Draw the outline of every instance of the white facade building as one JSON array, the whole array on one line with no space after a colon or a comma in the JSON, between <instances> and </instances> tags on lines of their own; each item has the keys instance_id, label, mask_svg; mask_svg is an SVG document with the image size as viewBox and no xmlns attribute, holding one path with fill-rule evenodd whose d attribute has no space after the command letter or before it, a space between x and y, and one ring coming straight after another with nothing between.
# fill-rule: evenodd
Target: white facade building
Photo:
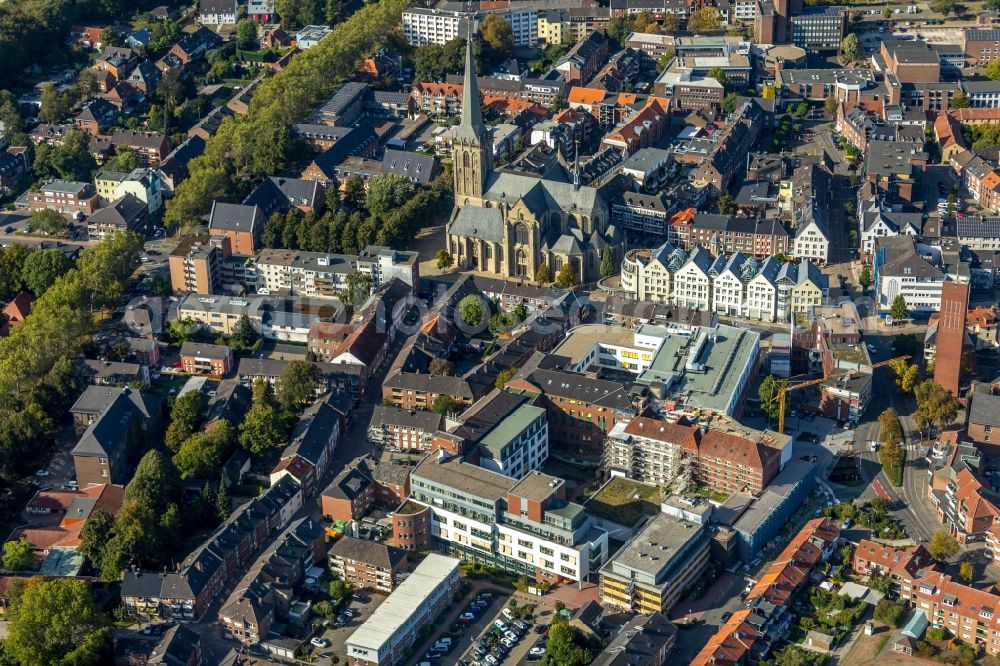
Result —
<instances>
[{"instance_id":1,"label":"white facade building","mask_svg":"<svg viewBox=\"0 0 1000 666\"><path fill-rule=\"evenodd\" d=\"M717 313L737 317L744 316L744 311L747 293L747 285L758 269L758 262L752 257L748 257L740 251L730 256L721 272L713 279L712 286L714 309Z\"/></svg>"},{"instance_id":2,"label":"white facade building","mask_svg":"<svg viewBox=\"0 0 1000 666\"><path fill-rule=\"evenodd\" d=\"M162 189L162 183L158 169L136 168L127 177L116 186L113 201L127 194L131 194L147 205L148 211L151 216L156 215L163 208Z\"/></svg>"},{"instance_id":3,"label":"white facade building","mask_svg":"<svg viewBox=\"0 0 1000 666\"><path fill-rule=\"evenodd\" d=\"M674 274L672 302L680 306L707 310L711 308L712 289L710 271L714 263L717 259L705 248L698 246L691 254L685 264Z\"/></svg>"},{"instance_id":4,"label":"white facade building","mask_svg":"<svg viewBox=\"0 0 1000 666\"><path fill-rule=\"evenodd\" d=\"M747 284L744 317L760 321L775 322L777 314L777 290L776 281L781 265L772 257L768 257L763 263L755 276Z\"/></svg>"},{"instance_id":5,"label":"white facade building","mask_svg":"<svg viewBox=\"0 0 1000 666\"><path fill-rule=\"evenodd\" d=\"M484 18L491 13L495 13L504 18L511 27L515 47L534 47L538 39L538 17L536 9L530 8L481 13L470 13L429 8L414 7L406 10L402 13L403 30L408 44L415 46L430 44L442 45L453 39L460 38L467 39L469 22L473 22L473 31L478 32L479 25Z\"/></svg>"},{"instance_id":6,"label":"white facade building","mask_svg":"<svg viewBox=\"0 0 1000 666\"><path fill-rule=\"evenodd\" d=\"M796 230L793 247L793 255L799 259L807 259L822 263L827 263L829 255L829 240L826 232L814 218L808 220Z\"/></svg>"},{"instance_id":7,"label":"white facade building","mask_svg":"<svg viewBox=\"0 0 1000 666\"><path fill-rule=\"evenodd\" d=\"M523 404L499 423L479 442L481 467L519 480L529 473L540 468L549 455L549 436L545 409L529 404Z\"/></svg>"}]
</instances>

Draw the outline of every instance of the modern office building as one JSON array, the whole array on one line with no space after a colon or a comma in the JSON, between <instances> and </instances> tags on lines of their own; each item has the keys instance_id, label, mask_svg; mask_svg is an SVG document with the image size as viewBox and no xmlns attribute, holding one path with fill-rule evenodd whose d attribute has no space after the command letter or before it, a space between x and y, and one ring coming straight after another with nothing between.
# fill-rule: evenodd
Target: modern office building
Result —
<instances>
[{"instance_id":1,"label":"modern office building","mask_svg":"<svg viewBox=\"0 0 1000 666\"><path fill-rule=\"evenodd\" d=\"M639 613L668 612L686 590L699 580L708 563L710 538L706 526L665 513L660 513L653 518L601 568L601 597L604 604Z\"/></svg>"},{"instance_id":2,"label":"modern office building","mask_svg":"<svg viewBox=\"0 0 1000 666\"><path fill-rule=\"evenodd\" d=\"M534 471L519 481L439 452L426 457L411 473L411 501L430 507L432 519L430 530L436 546L457 557L498 567L515 575L526 575L537 580L580 582L587 579L604 561L607 555L607 532L597 527L581 505L565 500L565 481Z\"/></svg>"}]
</instances>

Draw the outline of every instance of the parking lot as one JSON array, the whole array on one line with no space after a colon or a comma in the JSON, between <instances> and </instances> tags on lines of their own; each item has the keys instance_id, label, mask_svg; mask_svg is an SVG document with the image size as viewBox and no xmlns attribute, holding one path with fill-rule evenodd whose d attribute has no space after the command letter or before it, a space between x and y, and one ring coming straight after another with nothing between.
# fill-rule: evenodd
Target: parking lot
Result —
<instances>
[{"instance_id":1,"label":"parking lot","mask_svg":"<svg viewBox=\"0 0 1000 666\"><path fill-rule=\"evenodd\" d=\"M514 665L538 661L544 653L545 637L538 631L544 631L520 607L515 610L507 605L507 599L501 598L499 602L495 599L483 611L469 631L469 645L461 655L461 661L472 666L500 666L504 664ZM536 654L530 654L533 648Z\"/></svg>"},{"instance_id":2,"label":"parking lot","mask_svg":"<svg viewBox=\"0 0 1000 666\"><path fill-rule=\"evenodd\" d=\"M349 637L363 622L369 618L374 611L387 597L381 594L375 594L365 591L361 595L366 601L353 600L344 608L349 608L356 615L343 626L339 627L332 624L318 636L330 642L330 648L313 648L314 654L327 659L319 663L331 663L328 658L336 655L342 657L346 654L346 642Z\"/></svg>"}]
</instances>

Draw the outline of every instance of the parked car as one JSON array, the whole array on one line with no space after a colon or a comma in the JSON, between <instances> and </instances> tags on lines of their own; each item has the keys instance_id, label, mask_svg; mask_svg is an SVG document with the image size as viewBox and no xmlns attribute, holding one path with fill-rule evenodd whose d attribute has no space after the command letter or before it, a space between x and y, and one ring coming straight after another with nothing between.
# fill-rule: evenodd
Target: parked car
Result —
<instances>
[{"instance_id":1,"label":"parked car","mask_svg":"<svg viewBox=\"0 0 1000 666\"><path fill-rule=\"evenodd\" d=\"M525 631L527 630L528 626L526 623L521 620L514 620L512 624L518 629Z\"/></svg>"},{"instance_id":2,"label":"parked car","mask_svg":"<svg viewBox=\"0 0 1000 666\"><path fill-rule=\"evenodd\" d=\"M499 619L494 621L494 626L500 630L501 632L505 632L509 629L509 625L503 621Z\"/></svg>"},{"instance_id":3,"label":"parked car","mask_svg":"<svg viewBox=\"0 0 1000 666\"><path fill-rule=\"evenodd\" d=\"M330 641L324 638L320 637L314 637L310 640L310 644L318 648L327 648L331 646Z\"/></svg>"},{"instance_id":4,"label":"parked car","mask_svg":"<svg viewBox=\"0 0 1000 666\"><path fill-rule=\"evenodd\" d=\"M502 615L509 620L514 620L514 615L510 608L504 608L502 611Z\"/></svg>"},{"instance_id":5,"label":"parked car","mask_svg":"<svg viewBox=\"0 0 1000 666\"><path fill-rule=\"evenodd\" d=\"M517 633L511 630L504 631L504 636L512 641L517 642L520 638Z\"/></svg>"},{"instance_id":6,"label":"parked car","mask_svg":"<svg viewBox=\"0 0 1000 666\"><path fill-rule=\"evenodd\" d=\"M545 654L545 648L543 647L533 646L529 651L529 655L535 655L540 656Z\"/></svg>"},{"instance_id":7,"label":"parked car","mask_svg":"<svg viewBox=\"0 0 1000 666\"><path fill-rule=\"evenodd\" d=\"M466 612L459 615L459 620L463 622L473 622L476 616L470 612Z\"/></svg>"}]
</instances>

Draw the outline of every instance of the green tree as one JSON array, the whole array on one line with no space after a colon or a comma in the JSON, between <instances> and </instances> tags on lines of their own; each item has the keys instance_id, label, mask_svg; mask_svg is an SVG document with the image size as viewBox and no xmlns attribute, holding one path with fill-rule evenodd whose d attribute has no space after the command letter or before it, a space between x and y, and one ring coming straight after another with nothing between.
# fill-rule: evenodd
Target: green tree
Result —
<instances>
[{"instance_id":1,"label":"green tree","mask_svg":"<svg viewBox=\"0 0 1000 666\"><path fill-rule=\"evenodd\" d=\"M283 446L285 441L285 434L281 425L278 412L274 407L266 405L255 405L249 409L240 425L239 443L245 450L254 455L258 455L273 448L279 448Z\"/></svg>"},{"instance_id":2,"label":"green tree","mask_svg":"<svg viewBox=\"0 0 1000 666\"><path fill-rule=\"evenodd\" d=\"M602 251L600 267L600 273L602 278L606 278L614 274L615 270L614 258L614 254L610 246L605 246Z\"/></svg>"},{"instance_id":3,"label":"green tree","mask_svg":"<svg viewBox=\"0 0 1000 666\"><path fill-rule=\"evenodd\" d=\"M892 17L892 9L887 7L882 9L882 17L887 19Z\"/></svg>"},{"instance_id":4,"label":"green tree","mask_svg":"<svg viewBox=\"0 0 1000 666\"><path fill-rule=\"evenodd\" d=\"M22 278L25 286L37 296L41 296L54 284L56 280L67 272L74 264L60 249L45 249L33 252L25 258L22 270Z\"/></svg>"},{"instance_id":5,"label":"green tree","mask_svg":"<svg viewBox=\"0 0 1000 666\"><path fill-rule=\"evenodd\" d=\"M721 108L726 113L731 113L735 112L738 101L738 95L734 92L729 92L724 97Z\"/></svg>"},{"instance_id":6,"label":"green tree","mask_svg":"<svg viewBox=\"0 0 1000 666\"><path fill-rule=\"evenodd\" d=\"M250 350L257 341L258 335L254 328L248 316L244 314L240 317L232 328L229 342L234 350L243 351Z\"/></svg>"},{"instance_id":7,"label":"green tree","mask_svg":"<svg viewBox=\"0 0 1000 666\"><path fill-rule=\"evenodd\" d=\"M674 58L676 54L675 50L669 49L660 56L657 62L656 68L658 73L661 73L667 69L670 63Z\"/></svg>"},{"instance_id":8,"label":"green tree","mask_svg":"<svg viewBox=\"0 0 1000 666\"><path fill-rule=\"evenodd\" d=\"M487 49L490 58L494 63L501 62L513 54L514 40L513 31L508 22L501 16L497 14L490 14L480 23L479 35Z\"/></svg>"},{"instance_id":9,"label":"green tree","mask_svg":"<svg viewBox=\"0 0 1000 666\"><path fill-rule=\"evenodd\" d=\"M861 56L861 52L859 40L857 34L852 32L845 36L841 44L841 53L844 59L848 61L852 61L857 59Z\"/></svg>"},{"instance_id":10,"label":"green tree","mask_svg":"<svg viewBox=\"0 0 1000 666\"><path fill-rule=\"evenodd\" d=\"M508 368L501 371L498 375L495 382L496 388L503 389L506 385L517 373L517 368Z\"/></svg>"},{"instance_id":11,"label":"green tree","mask_svg":"<svg viewBox=\"0 0 1000 666\"><path fill-rule=\"evenodd\" d=\"M371 293L372 287L372 281L370 275L356 271L347 275L344 288L339 294L341 301L351 310L364 304L367 300Z\"/></svg>"},{"instance_id":12,"label":"green tree","mask_svg":"<svg viewBox=\"0 0 1000 666\"><path fill-rule=\"evenodd\" d=\"M215 495L214 506L217 516L220 521L225 521L229 516L231 512L231 501L227 486L222 478L220 478L218 489Z\"/></svg>"},{"instance_id":13,"label":"green tree","mask_svg":"<svg viewBox=\"0 0 1000 666\"><path fill-rule=\"evenodd\" d=\"M573 287L576 283L576 276L571 263L567 262L558 270L555 280L555 285L560 288L567 289Z\"/></svg>"},{"instance_id":14,"label":"green tree","mask_svg":"<svg viewBox=\"0 0 1000 666\"><path fill-rule=\"evenodd\" d=\"M256 24L251 20L246 18L237 22L236 29L236 38L237 44L240 49L250 49L255 47L257 42L257 31Z\"/></svg>"},{"instance_id":15,"label":"green tree","mask_svg":"<svg viewBox=\"0 0 1000 666\"><path fill-rule=\"evenodd\" d=\"M436 254L437 268L441 270L449 268L453 266L454 262L452 255L445 249L439 249Z\"/></svg>"},{"instance_id":16,"label":"green tree","mask_svg":"<svg viewBox=\"0 0 1000 666\"><path fill-rule=\"evenodd\" d=\"M890 315L892 316L894 323L900 321L905 320L909 315L909 310L906 304L905 298L900 294L895 297L890 306Z\"/></svg>"},{"instance_id":17,"label":"green tree","mask_svg":"<svg viewBox=\"0 0 1000 666\"><path fill-rule=\"evenodd\" d=\"M758 396L760 400L762 410L768 415L769 419L777 419L780 412L780 396L781 390L787 386L787 382L779 379L769 374L762 382L758 391ZM787 394L785 400L787 406Z\"/></svg>"},{"instance_id":18,"label":"green tree","mask_svg":"<svg viewBox=\"0 0 1000 666\"><path fill-rule=\"evenodd\" d=\"M707 6L693 12L688 19L687 26L688 30L695 33L713 32L719 30L721 26L720 16L718 10L712 6ZM712 76L710 72L709 76Z\"/></svg>"},{"instance_id":19,"label":"green tree","mask_svg":"<svg viewBox=\"0 0 1000 666\"><path fill-rule=\"evenodd\" d=\"M322 8L317 0L276 0L274 5L275 11L279 17L283 28L294 30L317 22Z\"/></svg>"},{"instance_id":20,"label":"green tree","mask_svg":"<svg viewBox=\"0 0 1000 666\"><path fill-rule=\"evenodd\" d=\"M302 360L293 360L283 370L278 380L277 393L280 405L286 410L293 411L300 409L312 403L322 385L323 379L319 369L315 364Z\"/></svg>"},{"instance_id":21,"label":"green tree","mask_svg":"<svg viewBox=\"0 0 1000 666\"><path fill-rule=\"evenodd\" d=\"M77 551L94 566L99 566L103 558L105 545L111 536L115 520L114 515L102 510L94 510L81 528L80 537L81 543Z\"/></svg>"},{"instance_id":22,"label":"green tree","mask_svg":"<svg viewBox=\"0 0 1000 666\"><path fill-rule=\"evenodd\" d=\"M727 87L729 82L728 77L723 69L719 67L712 67L707 73L707 77L715 80L724 87ZM704 9L711 9L715 11L714 7L707 7Z\"/></svg>"},{"instance_id":23,"label":"green tree","mask_svg":"<svg viewBox=\"0 0 1000 666\"><path fill-rule=\"evenodd\" d=\"M430 361L428 368L428 374L438 376L450 376L454 375L454 364L443 358L435 358Z\"/></svg>"},{"instance_id":24,"label":"green tree","mask_svg":"<svg viewBox=\"0 0 1000 666\"><path fill-rule=\"evenodd\" d=\"M10 141L12 145L25 145L27 141L23 118L18 108L16 97L10 91L4 90L0 90L0 123L3 127L2 136Z\"/></svg>"},{"instance_id":25,"label":"green tree","mask_svg":"<svg viewBox=\"0 0 1000 666\"><path fill-rule=\"evenodd\" d=\"M431 408L432 412L444 415L458 411L458 403L450 395L444 394L440 394L433 402Z\"/></svg>"},{"instance_id":26,"label":"green tree","mask_svg":"<svg viewBox=\"0 0 1000 666\"><path fill-rule=\"evenodd\" d=\"M735 215L739 209L734 197L727 191L720 196L717 202L717 206L719 214L724 215Z\"/></svg>"},{"instance_id":27,"label":"green tree","mask_svg":"<svg viewBox=\"0 0 1000 666\"><path fill-rule=\"evenodd\" d=\"M83 100L87 100L93 97L97 94L98 90L95 72L87 67L79 71L75 84L76 94L79 99Z\"/></svg>"},{"instance_id":28,"label":"green tree","mask_svg":"<svg viewBox=\"0 0 1000 666\"><path fill-rule=\"evenodd\" d=\"M405 177L394 173L384 173L372 177L368 183L366 205L370 213L375 216L381 218L389 217L393 212L404 207L415 194L416 190L415 185Z\"/></svg>"},{"instance_id":29,"label":"green tree","mask_svg":"<svg viewBox=\"0 0 1000 666\"><path fill-rule=\"evenodd\" d=\"M542 262L536 272L534 278L535 282L542 284L547 284L552 282L552 276L551 271L546 263Z\"/></svg>"},{"instance_id":30,"label":"green tree","mask_svg":"<svg viewBox=\"0 0 1000 666\"><path fill-rule=\"evenodd\" d=\"M956 0L931 0L930 5L929 5L932 11L946 16L954 11L956 7Z\"/></svg>"},{"instance_id":31,"label":"green tree","mask_svg":"<svg viewBox=\"0 0 1000 666\"><path fill-rule=\"evenodd\" d=\"M995 81L1000 80L1000 60L993 60L987 65L983 71L983 74L988 78Z\"/></svg>"},{"instance_id":32,"label":"green tree","mask_svg":"<svg viewBox=\"0 0 1000 666\"><path fill-rule=\"evenodd\" d=\"M25 538L23 537L15 541L9 541L4 544L3 549L2 562L4 568L10 571L28 571L34 569L35 563L35 558L33 552L33 545Z\"/></svg>"},{"instance_id":33,"label":"green tree","mask_svg":"<svg viewBox=\"0 0 1000 666\"><path fill-rule=\"evenodd\" d=\"M89 666L108 662L110 638L107 619L94 600L87 583L81 580L58 578L49 580L34 578L28 581L20 598L13 603L8 613L9 624L7 638L2 647L6 658L20 666Z\"/></svg>"},{"instance_id":34,"label":"green tree","mask_svg":"<svg viewBox=\"0 0 1000 666\"><path fill-rule=\"evenodd\" d=\"M458 304L458 310L460 318L467 326L474 327L480 326L486 318L488 313L488 307L483 298L478 294L469 294L462 298Z\"/></svg>"},{"instance_id":35,"label":"green tree","mask_svg":"<svg viewBox=\"0 0 1000 666\"><path fill-rule=\"evenodd\" d=\"M237 438L236 430L223 418L213 426L212 430L195 433L182 444L177 454L173 456L173 461L184 478L191 477L207 478L217 473Z\"/></svg>"},{"instance_id":36,"label":"green tree","mask_svg":"<svg viewBox=\"0 0 1000 666\"><path fill-rule=\"evenodd\" d=\"M928 546L928 551L931 556L939 562L943 562L956 554L960 548L956 538L946 529L939 529L933 533Z\"/></svg>"},{"instance_id":37,"label":"green tree","mask_svg":"<svg viewBox=\"0 0 1000 666\"><path fill-rule=\"evenodd\" d=\"M949 103L949 108L954 109L970 108L971 104L966 94L963 90L959 90Z\"/></svg>"},{"instance_id":38,"label":"green tree","mask_svg":"<svg viewBox=\"0 0 1000 666\"><path fill-rule=\"evenodd\" d=\"M70 105L68 96L58 91L54 83L47 83L42 86L40 97L40 108L38 114L39 119L48 123L59 123L63 121L69 113Z\"/></svg>"},{"instance_id":39,"label":"green tree","mask_svg":"<svg viewBox=\"0 0 1000 666\"><path fill-rule=\"evenodd\" d=\"M68 226L68 221L63 215L51 209L46 208L33 212L30 219L30 223L35 230L42 233L55 235L65 232Z\"/></svg>"},{"instance_id":40,"label":"green tree","mask_svg":"<svg viewBox=\"0 0 1000 666\"><path fill-rule=\"evenodd\" d=\"M836 115L838 103L835 97L831 95L824 99L824 111L826 115L832 117Z\"/></svg>"},{"instance_id":41,"label":"green tree","mask_svg":"<svg viewBox=\"0 0 1000 666\"><path fill-rule=\"evenodd\" d=\"M960 566L959 577L967 583L971 583L974 578L974 569L972 563L965 559Z\"/></svg>"},{"instance_id":42,"label":"green tree","mask_svg":"<svg viewBox=\"0 0 1000 666\"><path fill-rule=\"evenodd\" d=\"M887 599L882 599L877 603L874 613L875 619L890 627L897 627L905 612L905 605L900 601L894 601Z\"/></svg>"},{"instance_id":43,"label":"green tree","mask_svg":"<svg viewBox=\"0 0 1000 666\"><path fill-rule=\"evenodd\" d=\"M593 655L587 648L577 645L575 630L560 616L556 616L550 626L550 630L546 648L546 652L541 662L541 666L585 666L593 659Z\"/></svg>"},{"instance_id":44,"label":"green tree","mask_svg":"<svg viewBox=\"0 0 1000 666\"><path fill-rule=\"evenodd\" d=\"M106 170L128 173L141 166L137 155L132 151L124 149L120 152L117 152L103 164L103 168Z\"/></svg>"},{"instance_id":45,"label":"green tree","mask_svg":"<svg viewBox=\"0 0 1000 666\"><path fill-rule=\"evenodd\" d=\"M331 602L334 607L338 607L347 600L351 590L350 586L345 581L338 579L336 579L331 581L328 587L328 591L331 598Z\"/></svg>"},{"instance_id":46,"label":"green tree","mask_svg":"<svg viewBox=\"0 0 1000 666\"><path fill-rule=\"evenodd\" d=\"M859 276L859 283L861 287L865 290L869 289L873 285L873 280L872 273L870 267L866 265L862 269Z\"/></svg>"}]
</instances>

